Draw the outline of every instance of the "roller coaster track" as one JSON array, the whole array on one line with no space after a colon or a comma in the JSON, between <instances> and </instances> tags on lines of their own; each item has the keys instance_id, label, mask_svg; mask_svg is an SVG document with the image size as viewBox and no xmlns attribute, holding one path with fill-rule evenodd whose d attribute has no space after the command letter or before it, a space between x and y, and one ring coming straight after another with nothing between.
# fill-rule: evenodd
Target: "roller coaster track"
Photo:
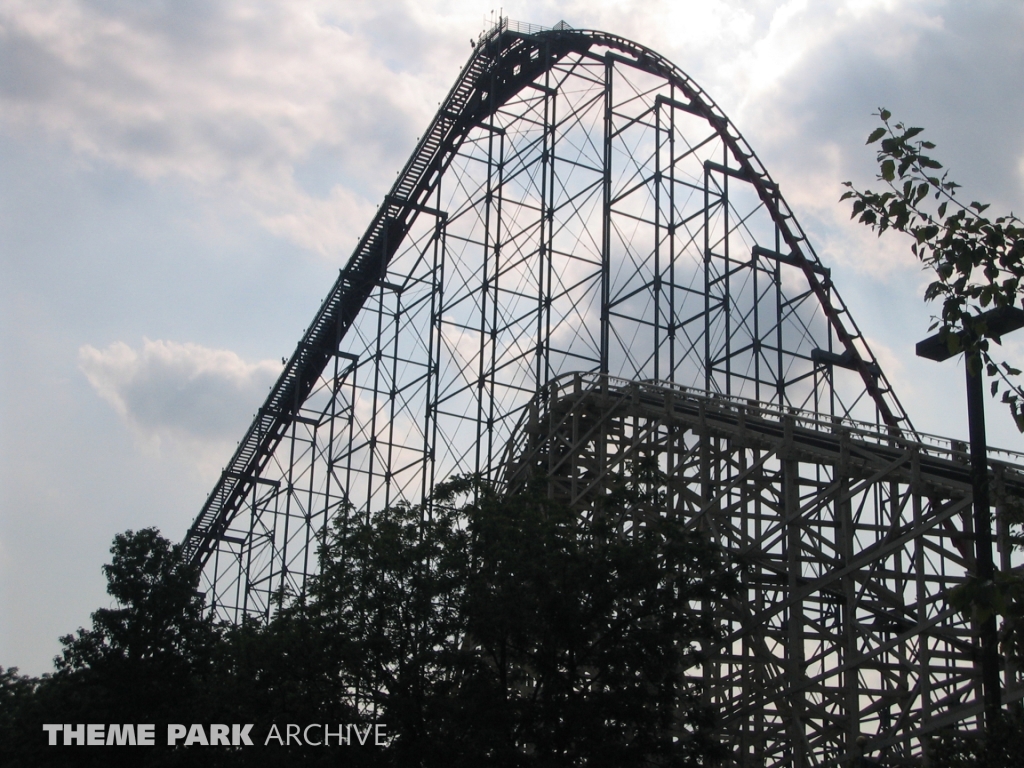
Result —
<instances>
[{"instance_id":1,"label":"roller coaster track","mask_svg":"<svg viewBox=\"0 0 1024 768\"><path fill-rule=\"evenodd\" d=\"M528 26L504 20L484 34L330 290L183 540L185 557L200 568L209 607L225 620L270 619L283 595L302 595L317 570L317 544L335 522L374 513L396 503L429 504L436 482L454 474L476 474L511 487L538 475L582 513L635 458L655 459L665 475L664 512L706 529L725 547L751 564L744 595L722 619L723 636L697 677L719 713L739 765L797 766L850 764L861 734L893 764L915 764L922 738L943 725L976 717L982 710L974 628L944 598L975 569L968 511L973 501L966 450L961 443L916 433L874 355L776 184L728 118L697 84L654 50L606 32ZM1024 495L1021 455L993 451L989 478L995 505ZM1004 702L1021 697L1020 674L1004 670ZM1015 567L1003 535L1000 568Z\"/></svg>"},{"instance_id":2,"label":"roller coaster track","mask_svg":"<svg viewBox=\"0 0 1024 768\"><path fill-rule=\"evenodd\" d=\"M297 415L299 410L372 291L384 278L390 261L419 214L444 215L427 205L430 195L468 133L570 52L582 53L600 45L624 64L663 78L676 85L689 101L681 107L708 120L740 165L724 171L751 184L772 213L789 253L772 255L801 269L844 349L841 355L832 354L831 360L858 373L882 420L896 435L911 429L909 421L821 264L768 173L727 117L689 77L653 50L618 36L599 31L573 30L564 25L542 31L503 21L481 38L453 86L315 316L182 542L187 560L204 565L216 540L224 533Z\"/></svg>"},{"instance_id":3,"label":"roller coaster track","mask_svg":"<svg viewBox=\"0 0 1024 768\"><path fill-rule=\"evenodd\" d=\"M640 498L659 499L655 507L626 511L634 525L652 514L675 516L689 526L702 528L744 567L741 594L719 615L721 638L702 643L703 668L697 677L737 765L859 765L858 739L865 738L884 765L912 765L929 734L982 713L972 623L950 607L945 597L975 566L971 548L963 547L972 505L972 470L963 444L930 436L898 437L880 426L711 394L668 383L627 381L599 375L572 374L554 379L523 414L505 456L502 480L513 489L537 480L585 518L598 512L608 493L640 462L663 469L654 487L636 489ZM990 482L996 507L1024 496L1024 455L1003 451L989 463ZM1024 699L1024 686L1016 672L1006 671L1003 702ZM1004 568L1011 562L1011 546L1000 541Z\"/></svg>"}]
</instances>

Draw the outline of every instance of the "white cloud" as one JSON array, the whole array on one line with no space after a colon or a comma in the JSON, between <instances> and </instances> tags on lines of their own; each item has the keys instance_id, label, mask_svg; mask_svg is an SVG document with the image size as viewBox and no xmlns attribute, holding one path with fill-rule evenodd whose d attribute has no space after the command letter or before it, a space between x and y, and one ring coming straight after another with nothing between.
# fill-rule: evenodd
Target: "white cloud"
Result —
<instances>
[{"instance_id":1,"label":"white cloud","mask_svg":"<svg viewBox=\"0 0 1024 768\"><path fill-rule=\"evenodd\" d=\"M1019 94L1020 86L1015 74L1024 57L1019 31L1024 20L1024 8L997 3L968 6L924 0L916 2L841 5L836 13L830 4L809 4L806 10L756 43L751 68L750 87L730 114L741 130L757 139L755 148L792 198L800 193L809 204L834 205L838 180L848 179L868 184L874 177L873 150L864 146L864 140L877 121L869 115L881 105L891 109L896 117L927 128L929 138L939 143L939 155L962 183L970 177L986 180L988 197L1003 197L1013 187L1017 196L1024 187L1006 165L1005 156L1021 157L1024 144L1011 116L1024 111L1016 98L1007 99L1005 119L978 120L971 115L983 111L980 103L994 93ZM777 67L775 51L789 51L789 64ZM826 195L816 195L830 176L832 180Z\"/></svg>"},{"instance_id":2,"label":"white cloud","mask_svg":"<svg viewBox=\"0 0 1024 768\"><path fill-rule=\"evenodd\" d=\"M0 155L18 162L0 177L2 361L19 375L0 377L0 581L15 585L0 608L0 663L21 665L34 674L47 670L59 634L83 622L103 595L99 568L112 532L159 522L169 534L184 532L277 372L276 362L254 363L212 346L253 349L259 358L285 355L363 227L451 84L492 6L469 0L292 0L174 0L0 0ZM522 21L608 30L649 46L690 73L735 123L773 175L826 265L919 429L964 436L962 366L919 360L913 350L935 308L920 301L926 279L897 235L877 236L849 219L838 199L843 179L873 186L874 152L863 144L879 105L926 130L966 197L993 203L992 212L1024 209L1024 97L1024 5L1006 0L970 4L939 0L524 0L505 12ZM989 404L991 443L1022 445L1003 407ZM296 250L253 231L261 228L326 258L291 268ZM89 347L97 339L133 339L189 337L208 346L155 342ZM1020 361L1024 350L1008 342L1007 359Z\"/></svg>"},{"instance_id":3,"label":"white cloud","mask_svg":"<svg viewBox=\"0 0 1024 768\"><path fill-rule=\"evenodd\" d=\"M280 372L282 365L270 360L248 363L229 350L210 349L196 344L144 339L140 351L118 341L102 350L86 344L79 349L79 366L97 393L110 404L131 428L147 450L158 452L169 443L172 447L200 451L196 463L204 464L215 456L223 458L225 444L236 442Z\"/></svg>"},{"instance_id":4,"label":"white cloud","mask_svg":"<svg viewBox=\"0 0 1024 768\"><path fill-rule=\"evenodd\" d=\"M85 158L126 168L143 178L184 180L212 202L240 207L269 230L332 260L344 259L468 53L467 38L481 27L490 6L471 1L410 3L403 0L338 4L324 0L281 4L225 0L163 4L100 3L93 0L0 0L0 123L10 130L39 131L73 147ZM793 203L835 208L837 181L870 164L870 157L855 153L870 109L913 76L931 49L963 48L962 11L936 0L847 0L833 3L693 0L539 2L525 2L509 12L527 21L551 24L561 18L578 27L609 29L647 44L688 70L746 133ZM948 72L950 93L974 87L978 71ZM1014 74L1013 66L989 69L997 83ZM1003 46L995 45L978 56L991 60ZM1021 176L1010 171L1010 184L1020 190Z\"/></svg>"},{"instance_id":5,"label":"white cloud","mask_svg":"<svg viewBox=\"0 0 1024 768\"><path fill-rule=\"evenodd\" d=\"M285 190L276 213L263 216L262 223L269 231L288 238L299 245L324 256L342 254L346 255L353 250L356 240L363 232L363 228L371 219L374 212L374 205L364 198L343 187L335 186L325 200L298 193L293 189Z\"/></svg>"},{"instance_id":6,"label":"white cloud","mask_svg":"<svg viewBox=\"0 0 1024 768\"><path fill-rule=\"evenodd\" d=\"M330 3L254 4L232 0L179 4L103 4L79 0L0 0L0 67L6 72L0 90L0 120L10 130L39 131L74 148L83 158L120 167L148 180L168 178L184 181L209 199L234 202L273 230L319 252L362 231L369 208L393 176L434 110L427 95L442 89L423 85L439 74L433 55L438 37L422 33L406 35L416 41L399 53L377 44L372 31L382 18L404 16L401 2L336 7ZM285 224L292 217L303 221L301 228Z\"/></svg>"}]
</instances>

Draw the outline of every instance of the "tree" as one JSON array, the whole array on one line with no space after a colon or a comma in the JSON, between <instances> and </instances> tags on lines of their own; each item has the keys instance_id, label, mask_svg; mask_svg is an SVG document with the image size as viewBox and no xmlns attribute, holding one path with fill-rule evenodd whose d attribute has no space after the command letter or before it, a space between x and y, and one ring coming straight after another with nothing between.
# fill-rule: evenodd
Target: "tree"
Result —
<instances>
[{"instance_id":1,"label":"tree","mask_svg":"<svg viewBox=\"0 0 1024 768\"><path fill-rule=\"evenodd\" d=\"M0 666L0 765L15 765L24 758L32 736L37 734L29 732L32 725L24 715L33 702L36 691L40 683L38 679L20 675L16 667L5 669Z\"/></svg>"},{"instance_id":2,"label":"tree","mask_svg":"<svg viewBox=\"0 0 1024 768\"><path fill-rule=\"evenodd\" d=\"M129 531L117 535L111 548L112 562L102 567L107 580L107 592L116 600L117 608L100 608L92 614L93 628L62 637L63 653L56 660L58 674L115 668L129 680L150 679L174 686L185 681L191 672L207 662L218 635L205 610L203 597L197 590L199 575L198 569L184 562L179 545L173 545L152 527L136 532ZM160 690L162 696L171 691Z\"/></svg>"},{"instance_id":3,"label":"tree","mask_svg":"<svg viewBox=\"0 0 1024 768\"><path fill-rule=\"evenodd\" d=\"M429 517L419 508L399 504L367 518L356 518L350 512L337 517L333 530L320 549L320 572L310 586L308 599L285 611L279 621L297 622L319 647L320 663L311 667L323 700L336 709L347 709L351 722L366 721L384 722L393 738L387 764L445 764L458 759L461 728L456 720L458 680L468 657L463 646L465 622L461 607L470 565L468 538L454 512L441 510Z\"/></svg>"},{"instance_id":4,"label":"tree","mask_svg":"<svg viewBox=\"0 0 1024 768\"><path fill-rule=\"evenodd\" d=\"M199 572L182 561L180 547L173 545L152 528L117 535L111 548L112 562L104 567L108 590L117 607L99 609L92 614L92 627L61 638L63 651L55 660L56 673L35 681L5 679L5 687L14 693L9 717L17 737L11 745L14 765L137 765L144 761L132 750L109 748L46 748L41 723L151 723L182 722L181 715L195 711L204 694L204 677L209 674L215 648L221 641L220 631L204 613L203 596L196 591ZM177 764L171 755L155 758L162 765ZM152 749L162 753L167 749L158 745Z\"/></svg>"},{"instance_id":5,"label":"tree","mask_svg":"<svg viewBox=\"0 0 1024 768\"><path fill-rule=\"evenodd\" d=\"M217 626L205 613L196 569L182 560L181 551L152 529L117 535L105 573L115 606L94 611L91 628L64 637L55 673L36 680L0 671L0 753L10 765L248 766L345 764L355 766L579 766L702 765L721 752L698 682L687 676L705 643L716 638L715 608L738 584L733 568L706 537L662 516L643 484L624 480L588 520L539 491L502 495L484 483L463 477L441 485L426 507L399 505L362 518L345 509L321 544L320 571L303 595L286 596L268 624L247 621L236 627ZM45 723L155 723L160 734L166 723L251 723L265 735L273 723L383 723L392 740L386 748L283 746L270 749L186 748L161 745L139 749L48 747L40 724Z\"/></svg>"},{"instance_id":6,"label":"tree","mask_svg":"<svg viewBox=\"0 0 1024 768\"><path fill-rule=\"evenodd\" d=\"M712 719L699 700L700 689L684 675L699 659L697 644L716 636L712 606L729 595L737 582L720 551L702 535L662 517L632 522L626 508L610 505L600 519L582 520L574 511L533 491L505 496L469 478L440 485L429 509L401 506L382 511L367 521L341 517L322 550L321 572L310 589L308 602L294 607L323 642L329 678L337 683L334 693L387 725L394 738L388 758L402 765L596 766L663 765L698 765L720 750L710 733Z\"/></svg>"},{"instance_id":7,"label":"tree","mask_svg":"<svg viewBox=\"0 0 1024 768\"><path fill-rule=\"evenodd\" d=\"M881 108L877 114L883 123L868 136L868 145L881 141L877 155L879 170L878 179L889 187L885 192L859 191L847 180L841 200L853 199L851 216L880 233L892 229L912 236L911 252L925 265L934 270L936 277L925 290L925 301L942 300L941 312L934 324L952 354L963 351L971 373L977 375L984 369L991 378L991 394L996 396L1000 390L1018 429L1024 433L1024 389L1016 380L1021 370L992 356L991 342L1000 343L1000 339L990 333L982 314L988 308L1020 306L1024 301L1024 225L1013 213L992 219L982 215L990 206L975 201L965 206L955 195L960 185L948 178L948 170L937 176L943 165L925 152L935 148L934 143L917 138L924 129L891 122L891 112Z\"/></svg>"},{"instance_id":8,"label":"tree","mask_svg":"<svg viewBox=\"0 0 1024 768\"><path fill-rule=\"evenodd\" d=\"M1018 429L1024 433L1024 389L1016 379L1022 372L1008 362L994 358L992 344L1001 342L988 326L985 312L990 309L1024 305L1024 225L1013 213L991 219L983 215L989 205L974 201L965 206L955 195L960 186L949 178L941 163L924 152L935 148L934 143L917 138L924 129L891 122L891 112L881 108L877 114L883 124L872 131L866 142L870 145L881 140L876 158L879 165L878 179L889 187L885 192L859 191L849 181L840 200L853 199L851 216L880 233L892 229L912 236L911 252L936 275L925 291L925 301L942 300L941 312L932 325L952 353L963 352L970 377L990 376L992 397L1000 393ZM947 596L953 605L982 623L1002 615L1002 649L1009 655L1024 660L1024 578L1018 573L996 572L993 579L970 578ZM936 744L936 765L1017 765L1022 744L1007 736L1017 729L1006 718L990 724L984 739L946 733ZM1002 512L1014 530L1013 543L1020 546L1019 526L1024 523L1024 507L1020 499L1010 498L1003 501Z\"/></svg>"},{"instance_id":9,"label":"tree","mask_svg":"<svg viewBox=\"0 0 1024 768\"><path fill-rule=\"evenodd\" d=\"M713 734L713 714L700 704L701 686L685 674L699 664L701 647L717 637L716 608L735 592L738 581L723 554L706 536L659 512L642 517L635 514L642 484L621 484L589 520L583 520L575 510L547 497L543 487L506 498L483 488L464 509L470 527L474 567L466 596L467 630L482 660L486 687L497 691L504 731L494 743L503 744L510 764L614 766L649 765L700 765L723 754ZM510 758L529 754L531 761ZM452 485L441 493L460 490Z\"/></svg>"},{"instance_id":10,"label":"tree","mask_svg":"<svg viewBox=\"0 0 1024 768\"><path fill-rule=\"evenodd\" d=\"M1018 768L1024 764L1024 712L1019 704L1015 704L1008 711L1004 711L994 727L986 734L963 733L952 729L945 729L930 739L926 746L929 767L934 768Z\"/></svg>"}]
</instances>

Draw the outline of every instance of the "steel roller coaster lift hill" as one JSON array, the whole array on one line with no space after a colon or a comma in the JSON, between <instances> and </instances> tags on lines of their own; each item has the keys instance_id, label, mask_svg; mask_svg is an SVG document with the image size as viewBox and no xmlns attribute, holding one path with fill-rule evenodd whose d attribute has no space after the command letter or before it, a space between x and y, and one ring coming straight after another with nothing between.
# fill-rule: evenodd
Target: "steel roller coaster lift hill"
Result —
<instances>
[{"instance_id":1,"label":"steel roller coaster lift hill","mask_svg":"<svg viewBox=\"0 0 1024 768\"><path fill-rule=\"evenodd\" d=\"M559 26L549 29L502 20L476 42L473 53L331 289L183 541L188 557L201 565L210 608L223 618L270 617L278 591L300 594L316 567L316 538L338 515L366 515L399 502L422 503L441 479L474 472L508 488L538 475L586 517L609 476L639 458L657 463L666 478L662 508L634 513L675 515L707 531L750 564L740 596L722 618L723 638L689 674L700 678L737 765L848 765L866 736L873 755L889 766L913 760L927 735L952 722L977 722L983 709L976 626L949 606L943 595L973 571L971 471L963 444L917 433L831 279L772 179L731 122L694 81L654 51L612 34ZM991 450L989 472L992 505L1024 492L1024 456ZM1019 671L1007 664L1000 675L1004 703L1024 695ZM998 566L1014 565L1001 534Z\"/></svg>"}]
</instances>

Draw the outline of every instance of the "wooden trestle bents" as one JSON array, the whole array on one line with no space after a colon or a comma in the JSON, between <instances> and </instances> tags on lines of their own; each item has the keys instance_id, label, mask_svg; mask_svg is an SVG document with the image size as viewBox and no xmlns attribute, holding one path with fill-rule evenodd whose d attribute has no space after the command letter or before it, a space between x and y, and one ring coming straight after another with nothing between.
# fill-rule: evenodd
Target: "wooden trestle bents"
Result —
<instances>
[{"instance_id":1,"label":"wooden trestle bents","mask_svg":"<svg viewBox=\"0 0 1024 768\"><path fill-rule=\"evenodd\" d=\"M183 540L184 553L199 566L210 609L224 620L270 619L280 596L301 598L317 568L317 543L334 522L354 514L366 519L394 504L429 505L436 484L456 474L515 482L518 471L551 471L551 490L585 507L632 451L649 452L671 476L671 511L710 529L732 550L753 557L745 600L729 620L730 642L703 673L748 764L816 765L841 760L861 733L895 755L909 755L920 730L975 712L976 690L969 628L941 597L972 565L962 514L970 503L965 452L921 439L778 186L726 115L690 77L648 47L605 32L519 25L504 19L482 37L324 300ZM1012 459L996 466L994 484L1017 488Z\"/></svg>"},{"instance_id":2,"label":"wooden trestle bents","mask_svg":"<svg viewBox=\"0 0 1024 768\"><path fill-rule=\"evenodd\" d=\"M708 648L704 668L694 670L719 717L737 765L766 766L847 765L858 753L859 736L885 765L909 764L921 751L921 740L942 726L980 716L982 700L972 623L950 607L945 594L974 569L970 541L971 479L962 444L901 438L875 426L695 391L675 385L578 374L557 378L528 408L505 458L503 481L514 487L537 477L545 479L549 493L575 506L584 522L608 492L611 479L629 475L631 467L656 464L663 487L639 495L662 500L658 509L636 510L635 525L651 514L676 516L705 530L746 565L741 596L721 618L724 640ZM1021 457L992 463L993 484L1002 495L1024 493ZM1004 676L1004 702L1020 699L1024 692L1019 674L1009 669Z\"/></svg>"}]
</instances>

